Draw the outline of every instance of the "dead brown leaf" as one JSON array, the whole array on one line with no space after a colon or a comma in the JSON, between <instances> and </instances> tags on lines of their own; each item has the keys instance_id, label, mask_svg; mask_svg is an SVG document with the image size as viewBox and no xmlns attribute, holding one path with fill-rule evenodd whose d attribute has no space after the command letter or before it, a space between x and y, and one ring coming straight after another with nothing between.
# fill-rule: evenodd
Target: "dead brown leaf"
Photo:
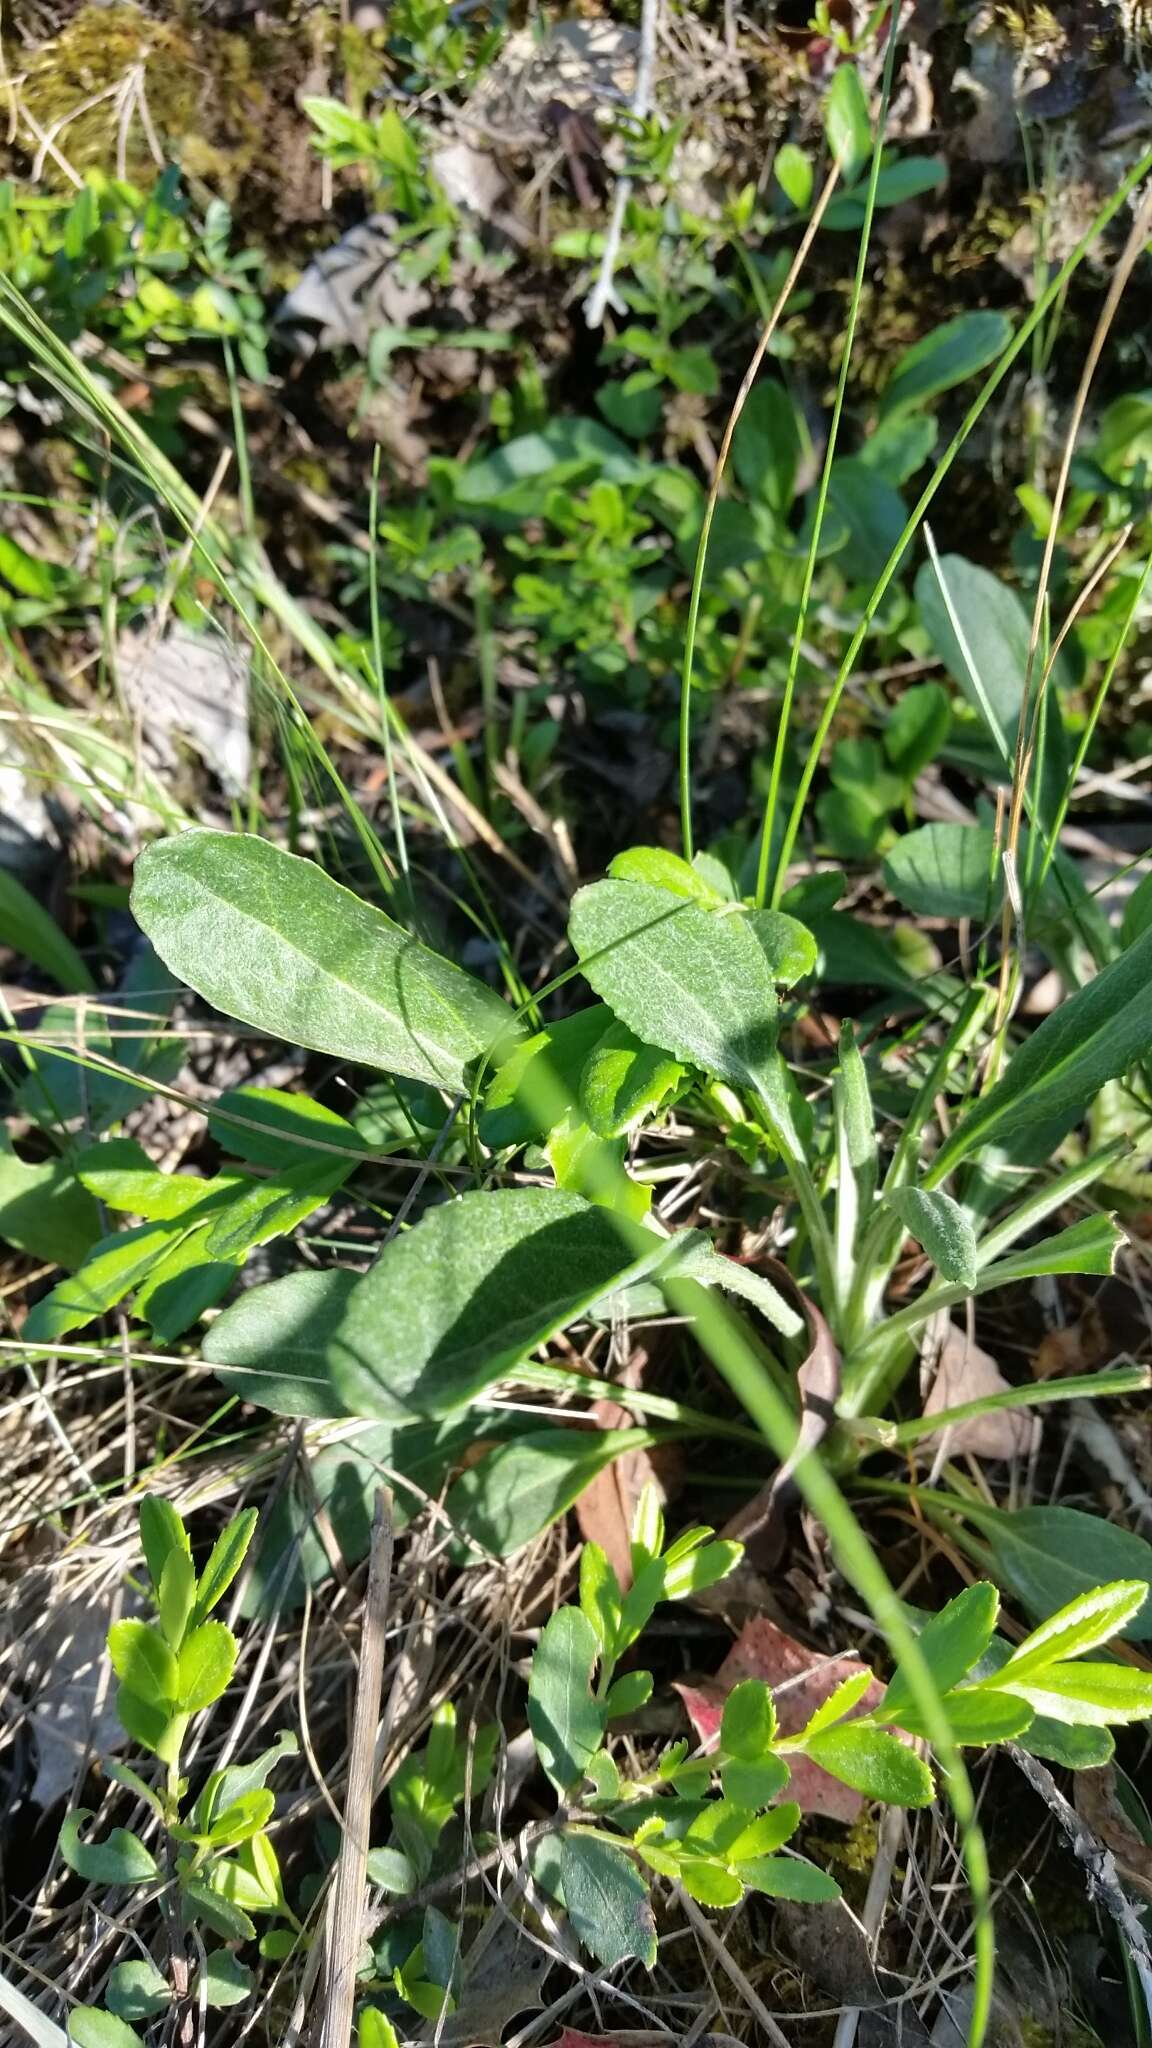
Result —
<instances>
[{"instance_id":1,"label":"dead brown leaf","mask_svg":"<svg viewBox=\"0 0 1152 2048\"><path fill-rule=\"evenodd\" d=\"M656 1449L627 1452L594 1478L574 1505L583 1540L598 1542L614 1569L623 1591L632 1585L631 1534L636 1506L646 1484L654 1483L663 1503L673 1497L681 1481L682 1457L678 1446L668 1445ZM595 1403L591 1412L598 1426L606 1430L631 1427L633 1415L617 1403L605 1399ZM620 1381L633 1389L640 1387L648 1359L646 1351L634 1346Z\"/></svg>"},{"instance_id":2,"label":"dead brown leaf","mask_svg":"<svg viewBox=\"0 0 1152 2048\"><path fill-rule=\"evenodd\" d=\"M1038 1380L1093 1371L1105 1361L1112 1348L1104 1321L1097 1307L1093 1303L1078 1320L1065 1328L1048 1332L1040 1342L1032 1362L1033 1375Z\"/></svg>"},{"instance_id":3,"label":"dead brown leaf","mask_svg":"<svg viewBox=\"0 0 1152 2048\"><path fill-rule=\"evenodd\" d=\"M774 1260L763 1260L773 1280L800 1303L808 1324L810 1348L796 1375L801 1404L799 1431L794 1449L769 1482L724 1525L723 1537L743 1543L748 1560L761 1571L771 1570L778 1562L783 1551L786 1516L799 1494L794 1474L802 1457L820 1446L835 1418L835 1406L841 1386L841 1359L827 1324L817 1307L797 1288L786 1268Z\"/></svg>"},{"instance_id":4,"label":"dead brown leaf","mask_svg":"<svg viewBox=\"0 0 1152 2048\"><path fill-rule=\"evenodd\" d=\"M1152 1898L1152 1850L1122 1808L1117 1797L1115 1768L1109 1764L1099 1768L1076 1771L1073 1778L1075 1808L1079 1816L1113 1855L1119 1875L1125 1884Z\"/></svg>"},{"instance_id":5,"label":"dead brown leaf","mask_svg":"<svg viewBox=\"0 0 1152 2048\"><path fill-rule=\"evenodd\" d=\"M991 1355L969 1339L966 1333L945 1317L932 1319L922 1351L922 1380L931 1376L923 1411L926 1418L1005 1391L1009 1385ZM1041 1427L1037 1418L1020 1409L1008 1409L966 1419L947 1429L948 1452L1002 1460L1028 1456ZM934 1450L941 1441L942 1432L921 1440L923 1449Z\"/></svg>"}]
</instances>

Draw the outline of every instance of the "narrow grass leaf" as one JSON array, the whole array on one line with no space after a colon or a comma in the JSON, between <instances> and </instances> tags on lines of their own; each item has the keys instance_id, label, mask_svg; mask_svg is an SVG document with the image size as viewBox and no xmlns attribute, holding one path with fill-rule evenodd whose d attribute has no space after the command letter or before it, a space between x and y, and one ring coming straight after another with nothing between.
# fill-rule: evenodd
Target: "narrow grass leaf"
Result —
<instances>
[{"instance_id":1,"label":"narrow grass leaf","mask_svg":"<svg viewBox=\"0 0 1152 2048\"><path fill-rule=\"evenodd\" d=\"M96 993L96 983L84 960L51 916L6 868L0 867L0 942L36 966L67 993Z\"/></svg>"}]
</instances>

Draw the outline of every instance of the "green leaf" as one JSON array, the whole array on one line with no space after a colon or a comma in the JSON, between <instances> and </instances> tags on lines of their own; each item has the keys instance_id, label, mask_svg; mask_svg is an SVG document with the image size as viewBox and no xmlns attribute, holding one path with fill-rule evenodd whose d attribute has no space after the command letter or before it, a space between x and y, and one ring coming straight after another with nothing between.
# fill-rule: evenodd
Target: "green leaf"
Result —
<instances>
[{"instance_id":1,"label":"green leaf","mask_svg":"<svg viewBox=\"0 0 1152 2048\"><path fill-rule=\"evenodd\" d=\"M874 1681L874 1675L870 1669L864 1669L845 1678L815 1711L801 1732L804 1740L849 1714L862 1698Z\"/></svg>"},{"instance_id":2,"label":"green leaf","mask_svg":"<svg viewBox=\"0 0 1152 2048\"><path fill-rule=\"evenodd\" d=\"M937 1692L948 1693L979 1663L991 1641L999 1611L999 1597L994 1585L981 1581L962 1590L918 1632L917 1645ZM905 1669L899 1665L876 1711L879 1718L894 1719L916 1704L915 1692Z\"/></svg>"},{"instance_id":3,"label":"green leaf","mask_svg":"<svg viewBox=\"0 0 1152 2048\"><path fill-rule=\"evenodd\" d=\"M291 1731L282 1731L273 1745L247 1764L230 1766L211 1775L196 1805L196 1824L200 1831L207 1833L217 1815L246 1796L249 1792L263 1788L270 1773L282 1758L299 1752L299 1741Z\"/></svg>"},{"instance_id":4,"label":"green leaf","mask_svg":"<svg viewBox=\"0 0 1152 2048\"><path fill-rule=\"evenodd\" d=\"M771 970L747 916L740 911L714 912L645 884L612 880L585 887L573 899L568 932L589 984L639 1039L738 1087L756 1086L776 1043L777 1000Z\"/></svg>"},{"instance_id":5,"label":"green leaf","mask_svg":"<svg viewBox=\"0 0 1152 2048\"><path fill-rule=\"evenodd\" d=\"M198 1583L195 1610L195 1620L200 1623L219 1602L241 1568L257 1526L258 1510L250 1507L231 1520L215 1543Z\"/></svg>"},{"instance_id":6,"label":"green leaf","mask_svg":"<svg viewBox=\"0 0 1152 2048\"><path fill-rule=\"evenodd\" d=\"M918 1241L945 1281L975 1290L978 1278L976 1235L970 1217L953 1198L942 1191L903 1186L887 1198L912 1237Z\"/></svg>"},{"instance_id":7,"label":"green leaf","mask_svg":"<svg viewBox=\"0 0 1152 2048\"><path fill-rule=\"evenodd\" d=\"M993 829L989 826L934 822L903 835L890 850L883 863L884 881L894 897L915 915L953 919L972 918L984 924L996 915L1002 901L1003 883Z\"/></svg>"},{"instance_id":8,"label":"green leaf","mask_svg":"<svg viewBox=\"0 0 1152 2048\"><path fill-rule=\"evenodd\" d=\"M660 1439L642 1430L592 1431L556 1428L529 1432L491 1450L482 1460L468 1466L450 1488L444 1504L444 1513L461 1535L454 1552L462 1560L474 1560L474 1552L464 1539L471 1537L496 1556L511 1556L571 1507L597 1475L622 1455L651 1448Z\"/></svg>"},{"instance_id":9,"label":"green leaf","mask_svg":"<svg viewBox=\"0 0 1152 2048\"><path fill-rule=\"evenodd\" d=\"M207 1833L211 1843L220 1846L236 1846L264 1828L273 1815L276 1797L271 1790L265 1787L250 1789L216 1812Z\"/></svg>"},{"instance_id":10,"label":"green leaf","mask_svg":"<svg viewBox=\"0 0 1152 2048\"><path fill-rule=\"evenodd\" d=\"M814 174L810 157L794 143L783 143L776 153L772 167L776 179L792 206L799 212L805 212L811 203L814 183Z\"/></svg>"},{"instance_id":11,"label":"green leaf","mask_svg":"<svg viewBox=\"0 0 1152 2048\"><path fill-rule=\"evenodd\" d=\"M1096 1516L1061 1507L1036 1507L1005 1512L980 1505L975 1509L965 1500L964 1517L973 1521L989 1548L1001 1583L1017 1596L1031 1613L1044 1620L1085 1594L1117 1581L1152 1581L1152 1544ZM1129 1641L1152 1639L1152 1603L1146 1603L1120 1633Z\"/></svg>"},{"instance_id":12,"label":"green leaf","mask_svg":"<svg viewBox=\"0 0 1152 2048\"><path fill-rule=\"evenodd\" d=\"M580 1078L588 1058L614 1018L604 1004L595 1005L558 1021L518 1044L498 1065L485 1093L485 1106L479 1123L483 1142L496 1151L547 1135L578 1097Z\"/></svg>"},{"instance_id":13,"label":"green leaf","mask_svg":"<svg viewBox=\"0 0 1152 2048\"><path fill-rule=\"evenodd\" d=\"M81 1841L81 1831L94 1817L90 1810L79 1808L68 1814L61 1828L59 1842L61 1855L70 1868L87 1881L110 1885L137 1885L150 1882L159 1876L159 1869L150 1852L136 1836L122 1828L114 1828L102 1843Z\"/></svg>"},{"instance_id":14,"label":"green leaf","mask_svg":"<svg viewBox=\"0 0 1152 2048\"><path fill-rule=\"evenodd\" d=\"M726 1540L719 1540L694 1549L690 1554L679 1558L669 1554L665 1561L662 1599L670 1601L688 1597L701 1593L727 1576L739 1562L743 1554L743 1544Z\"/></svg>"},{"instance_id":15,"label":"green leaf","mask_svg":"<svg viewBox=\"0 0 1152 2048\"><path fill-rule=\"evenodd\" d=\"M651 1968L656 1958L657 1938L647 1885L626 1853L606 1841L568 1829L558 1839L559 1862L565 1906L575 1934L597 1961L608 1968L633 1957Z\"/></svg>"},{"instance_id":16,"label":"green leaf","mask_svg":"<svg viewBox=\"0 0 1152 2048\"><path fill-rule=\"evenodd\" d=\"M316 1161L308 1157L293 1167L282 1170L274 1180L243 1184L215 1218L204 1245L207 1259L238 1263L253 1249L277 1236L289 1234L347 1180L353 1160Z\"/></svg>"},{"instance_id":17,"label":"green leaf","mask_svg":"<svg viewBox=\"0 0 1152 2048\"><path fill-rule=\"evenodd\" d=\"M169 1645L174 1651L178 1650L195 1601L196 1575L190 1556L181 1548L173 1548L164 1565L157 1601L162 1630Z\"/></svg>"},{"instance_id":18,"label":"green leaf","mask_svg":"<svg viewBox=\"0 0 1152 2048\"><path fill-rule=\"evenodd\" d=\"M789 988L813 972L818 958L817 943L810 930L797 919L783 911L766 909L747 912L747 922L763 951L773 982Z\"/></svg>"},{"instance_id":19,"label":"green leaf","mask_svg":"<svg viewBox=\"0 0 1152 2048\"><path fill-rule=\"evenodd\" d=\"M251 1086L224 1091L208 1111L208 1130L226 1152L249 1163L278 1170L298 1166L306 1156L320 1166L333 1155L319 1148L324 1145L347 1154L349 1171L361 1157L374 1149L349 1120L307 1096L278 1089Z\"/></svg>"},{"instance_id":20,"label":"green leaf","mask_svg":"<svg viewBox=\"0 0 1152 2048\"><path fill-rule=\"evenodd\" d=\"M77 1156L76 1173L86 1188L108 1207L150 1221L171 1221L228 1200L235 1187L244 1185L236 1176L205 1180L191 1174L169 1174L156 1169L144 1148L131 1138L111 1137L85 1149Z\"/></svg>"},{"instance_id":21,"label":"green leaf","mask_svg":"<svg viewBox=\"0 0 1152 2048\"><path fill-rule=\"evenodd\" d=\"M1093 1274L1106 1278L1114 1271L1116 1252L1125 1240L1109 1214L1095 1214L1084 1218L1048 1239L989 1264L982 1264L979 1277L979 1292L1033 1277L1069 1274Z\"/></svg>"},{"instance_id":22,"label":"green leaf","mask_svg":"<svg viewBox=\"0 0 1152 2048\"><path fill-rule=\"evenodd\" d=\"M770 1751L776 1734L777 1718L772 1695L767 1685L760 1680L748 1679L734 1686L724 1702L721 1729L721 1748L727 1756L757 1763Z\"/></svg>"},{"instance_id":23,"label":"green leaf","mask_svg":"<svg viewBox=\"0 0 1152 2048\"><path fill-rule=\"evenodd\" d=\"M208 1955L202 1978L207 2004L214 2009L225 2008L245 2003L253 1994L255 1987L254 1973L229 1950L223 1948Z\"/></svg>"},{"instance_id":24,"label":"green leaf","mask_svg":"<svg viewBox=\"0 0 1152 2048\"><path fill-rule=\"evenodd\" d=\"M22 1334L32 1343L52 1343L119 1304L131 1290L140 1284L180 1238L182 1225L147 1223L101 1238L76 1271L57 1284L45 1298L34 1306L24 1323Z\"/></svg>"},{"instance_id":25,"label":"green leaf","mask_svg":"<svg viewBox=\"0 0 1152 2048\"><path fill-rule=\"evenodd\" d=\"M182 1717L169 1705L142 1698L123 1683L117 1690L116 1710L123 1727L130 1736L165 1761L171 1762L178 1746L177 1737L184 1724Z\"/></svg>"},{"instance_id":26,"label":"green leaf","mask_svg":"<svg viewBox=\"0 0 1152 2048\"><path fill-rule=\"evenodd\" d=\"M145 2048L139 2034L122 2020L112 2014L91 2006L74 2006L68 2014L68 2038L78 2048Z\"/></svg>"},{"instance_id":27,"label":"green leaf","mask_svg":"<svg viewBox=\"0 0 1152 2048\"><path fill-rule=\"evenodd\" d=\"M510 1030L509 1012L493 992L412 938L403 928L326 876L318 866L253 837L196 829L150 847L138 858L132 902L134 913L168 967L218 1010L281 1039L434 1084L460 1088L468 1062Z\"/></svg>"},{"instance_id":28,"label":"green leaf","mask_svg":"<svg viewBox=\"0 0 1152 2048\"><path fill-rule=\"evenodd\" d=\"M384 1847L370 1852L367 1859L367 1881L395 1896L407 1896L418 1888L418 1875L408 1857L393 1847Z\"/></svg>"},{"instance_id":29,"label":"green leaf","mask_svg":"<svg viewBox=\"0 0 1152 2048\"><path fill-rule=\"evenodd\" d=\"M857 68L843 59L834 72L825 103L824 118L825 133L834 163L838 166L846 184L853 183L867 162L872 150L872 134L866 98Z\"/></svg>"},{"instance_id":30,"label":"green leaf","mask_svg":"<svg viewBox=\"0 0 1152 2048\"><path fill-rule=\"evenodd\" d=\"M605 1699L605 1715L607 1720L615 1720L634 1714L644 1706L652 1695L653 1682L651 1674L645 1671L632 1671L615 1680L609 1689Z\"/></svg>"},{"instance_id":31,"label":"green leaf","mask_svg":"<svg viewBox=\"0 0 1152 2048\"><path fill-rule=\"evenodd\" d=\"M984 1747L1017 1737L1027 1730L1033 1717L1027 1703L1006 1692L993 1689L973 1688L958 1691L946 1696L943 1702L954 1740L962 1746ZM929 1731L912 1708L899 1715L901 1725L910 1732L927 1735Z\"/></svg>"},{"instance_id":32,"label":"green leaf","mask_svg":"<svg viewBox=\"0 0 1152 2048\"><path fill-rule=\"evenodd\" d=\"M929 1805L934 1795L934 1783L928 1767L912 1750L896 1738L864 1723L846 1723L819 1733L805 1745L807 1755L831 1775L869 1798L903 1806L918 1807Z\"/></svg>"},{"instance_id":33,"label":"green leaf","mask_svg":"<svg viewBox=\"0 0 1152 2048\"><path fill-rule=\"evenodd\" d=\"M247 1941L255 1938L256 1928L248 1912L219 1888L230 1880L236 1866L220 1861L212 1867L212 1883L187 1877L182 1881L181 1890L186 1900L211 1929L227 1941Z\"/></svg>"},{"instance_id":34,"label":"green leaf","mask_svg":"<svg viewBox=\"0 0 1152 2048\"><path fill-rule=\"evenodd\" d=\"M1149 1586L1144 1580L1116 1582L1085 1594L1054 1614L1016 1648L1003 1670L1017 1681L1035 1674L1060 1660L1077 1657L1126 1631L1147 1602Z\"/></svg>"},{"instance_id":35,"label":"green leaf","mask_svg":"<svg viewBox=\"0 0 1152 2048\"><path fill-rule=\"evenodd\" d=\"M739 1876L716 1861L683 1855L676 1862L676 1873L686 1892L701 1903L716 1908L724 1908L738 1904L744 1895L744 1886Z\"/></svg>"},{"instance_id":36,"label":"green leaf","mask_svg":"<svg viewBox=\"0 0 1152 2048\"><path fill-rule=\"evenodd\" d=\"M1019 1683L1014 1681L1009 1667L1005 1667L998 1680L1005 1690L1019 1693L1038 1713L1070 1724L1100 1727L1134 1722L1152 1717L1152 1675L1117 1664L1086 1661L1077 1661L1048 1668Z\"/></svg>"},{"instance_id":37,"label":"green leaf","mask_svg":"<svg viewBox=\"0 0 1152 2048\"><path fill-rule=\"evenodd\" d=\"M590 1128L599 1138L608 1140L624 1135L637 1123L656 1112L678 1086L684 1072L680 1064L654 1048L644 1044L624 1025L613 1020L590 1054L580 1078L580 1106Z\"/></svg>"},{"instance_id":38,"label":"green leaf","mask_svg":"<svg viewBox=\"0 0 1152 2048\"><path fill-rule=\"evenodd\" d=\"M916 577L915 592L921 620L933 649L987 725L1004 765L1011 762L1023 693L1031 631L1031 618L1019 596L987 571L952 554L941 559L939 579L931 561L924 564ZM1053 666L1040 786L1039 814L1051 820L1062 798L1068 770L1068 748L1059 707L1061 694L1072 684L1073 675L1062 652Z\"/></svg>"},{"instance_id":39,"label":"green leaf","mask_svg":"<svg viewBox=\"0 0 1152 2048\"><path fill-rule=\"evenodd\" d=\"M358 1274L336 1268L326 1271L301 1271L245 1292L213 1322L202 1343L201 1354L232 1394L282 1416L329 1418L349 1413L334 1385L329 1362L329 1348L346 1315Z\"/></svg>"},{"instance_id":40,"label":"green leaf","mask_svg":"<svg viewBox=\"0 0 1152 2048\"><path fill-rule=\"evenodd\" d=\"M545 1188L471 1193L431 1210L413 1229L388 1241L371 1271L354 1287L328 1353L333 1384L351 1411L396 1422L441 1415L463 1405L625 1280L657 1268L669 1255L669 1241L637 1227L625 1235L622 1220L574 1195Z\"/></svg>"},{"instance_id":41,"label":"green leaf","mask_svg":"<svg viewBox=\"0 0 1152 2048\"><path fill-rule=\"evenodd\" d=\"M101 1219L95 1202L61 1160L28 1163L16 1154L7 1131L0 1125L0 1241L37 1259L53 1262L70 1269L80 1265L101 1233Z\"/></svg>"},{"instance_id":42,"label":"green leaf","mask_svg":"<svg viewBox=\"0 0 1152 2048\"><path fill-rule=\"evenodd\" d=\"M95 994L97 985L85 962L51 916L6 868L0 868L0 943L32 963L66 992Z\"/></svg>"},{"instance_id":43,"label":"green leaf","mask_svg":"<svg viewBox=\"0 0 1152 2048\"><path fill-rule=\"evenodd\" d=\"M979 1146L1006 1144L1012 1138L1044 1126L1071 1127L1106 1082L1120 1076L1152 1049L1152 1010L1146 996L1152 969L1152 928L1126 952L1052 1011L1013 1055L999 1083L972 1105L941 1149L931 1169L932 1179L941 1178Z\"/></svg>"},{"instance_id":44,"label":"green leaf","mask_svg":"<svg viewBox=\"0 0 1152 2048\"><path fill-rule=\"evenodd\" d=\"M659 847L636 846L625 850L610 860L607 872L611 878L663 889L677 896L714 908L725 900L698 868L675 853Z\"/></svg>"},{"instance_id":45,"label":"green leaf","mask_svg":"<svg viewBox=\"0 0 1152 2048\"><path fill-rule=\"evenodd\" d=\"M199 1711L211 1704L227 1690L235 1665L238 1645L235 1638L224 1623L211 1621L201 1624L187 1640L180 1651L178 1679L178 1703L181 1711L187 1713Z\"/></svg>"},{"instance_id":46,"label":"green leaf","mask_svg":"<svg viewBox=\"0 0 1152 2048\"><path fill-rule=\"evenodd\" d=\"M721 1778L725 1798L750 1811L770 1805L787 1785L791 1773L785 1760L773 1754L766 1754L753 1761L734 1759L722 1765Z\"/></svg>"},{"instance_id":47,"label":"green leaf","mask_svg":"<svg viewBox=\"0 0 1152 2048\"><path fill-rule=\"evenodd\" d=\"M926 682L905 689L887 720L882 736L884 751L894 771L909 783L938 758L950 732L952 721L951 703L946 689L940 683Z\"/></svg>"},{"instance_id":48,"label":"green leaf","mask_svg":"<svg viewBox=\"0 0 1152 2048\"><path fill-rule=\"evenodd\" d=\"M584 1779L589 1761L602 1743L605 1717L603 1703L594 1700L590 1686L600 1647L593 1627L579 1609L563 1608L554 1613L541 1634L533 1659L528 1690L528 1720L540 1763L562 1797L571 1792Z\"/></svg>"},{"instance_id":49,"label":"green leaf","mask_svg":"<svg viewBox=\"0 0 1152 2048\"><path fill-rule=\"evenodd\" d=\"M599 1544L589 1539L581 1551L579 1584L581 1609L591 1624L601 1645L606 1647L612 1644L620 1618L622 1599L620 1584L614 1568Z\"/></svg>"},{"instance_id":50,"label":"green leaf","mask_svg":"<svg viewBox=\"0 0 1152 2048\"><path fill-rule=\"evenodd\" d=\"M784 386L771 378L758 382L749 395L735 429L732 451L733 464L740 482L749 497L762 499L777 518L786 519L792 505L802 449L795 410ZM655 876L636 879L659 879Z\"/></svg>"},{"instance_id":51,"label":"green leaf","mask_svg":"<svg viewBox=\"0 0 1152 2048\"><path fill-rule=\"evenodd\" d=\"M821 1903L832 1902L841 1896L839 1887L832 1877L805 1859L780 1856L760 1859L740 1865L740 1874L746 1887L772 1897L787 1899L803 1903Z\"/></svg>"},{"instance_id":52,"label":"green leaf","mask_svg":"<svg viewBox=\"0 0 1152 2048\"><path fill-rule=\"evenodd\" d=\"M127 2021L146 2019L167 2010L172 2002L172 1990L166 1978L151 1960L140 1959L122 1962L115 1965L108 1978L105 1994L109 2007L118 2018Z\"/></svg>"},{"instance_id":53,"label":"green leaf","mask_svg":"<svg viewBox=\"0 0 1152 2048\"><path fill-rule=\"evenodd\" d=\"M177 1698L178 1675L177 1660L158 1628L139 1620L122 1620L113 1624L109 1631L108 1650L116 1674L129 1690L145 1702L158 1705L173 1704Z\"/></svg>"},{"instance_id":54,"label":"green leaf","mask_svg":"<svg viewBox=\"0 0 1152 2048\"><path fill-rule=\"evenodd\" d=\"M885 388L881 402L882 414L888 414L919 405L977 374L1000 356L1011 340L1012 326L1005 313L980 310L963 313L930 332L901 355Z\"/></svg>"},{"instance_id":55,"label":"green leaf","mask_svg":"<svg viewBox=\"0 0 1152 2048\"><path fill-rule=\"evenodd\" d=\"M164 1569L170 1555L176 1549L190 1556L190 1539L181 1519L174 1507L160 1495L146 1495L140 1506L140 1539L154 1587L159 1591Z\"/></svg>"},{"instance_id":56,"label":"green leaf","mask_svg":"<svg viewBox=\"0 0 1152 2048\"><path fill-rule=\"evenodd\" d=\"M740 1831L726 1846L726 1853L730 1862L736 1865L773 1853L791 1838L801 1823L801 1809L796 1802L785 1802L754 1820Z\"/></svg>"}]
</instances>

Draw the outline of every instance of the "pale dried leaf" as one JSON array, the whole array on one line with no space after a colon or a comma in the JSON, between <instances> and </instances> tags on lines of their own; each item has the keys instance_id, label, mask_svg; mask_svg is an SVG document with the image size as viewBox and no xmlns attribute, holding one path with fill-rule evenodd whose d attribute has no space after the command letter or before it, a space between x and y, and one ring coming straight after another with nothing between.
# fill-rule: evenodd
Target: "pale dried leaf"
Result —
<instances>
[{"instance_id":1,"label":"pale dried leaf","mask_svg":"<svg viewBox=\"0 0 1152 2048\"><path fill-rule=\"evenodd\" d=\"M932 1375L923 1410L925 1417L1006 1391L1009 1385L991 1355L969 1339L965 1332L949 1320L933 1319L922 1352L922 1378ZM1037 1418L1024 1409L1008 1409L964 1420L947 1428L948 1455L969 1455L1000 1460L1027 1457L1041 1428ZM922 1449L934 1451L942 1441L943 1432L922 1440Z\"/></svg>"}]
</instances>

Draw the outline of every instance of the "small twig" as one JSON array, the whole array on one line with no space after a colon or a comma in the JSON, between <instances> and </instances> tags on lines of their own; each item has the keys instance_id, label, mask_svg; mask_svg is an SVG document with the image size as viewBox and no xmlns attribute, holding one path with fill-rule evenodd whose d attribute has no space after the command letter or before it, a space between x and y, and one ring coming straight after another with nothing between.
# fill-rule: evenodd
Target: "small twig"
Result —
<instances>
[{"instance_id":1,"label":"small twig","mask_svg":"<svg viewBox=\"0 0 1152 2048\"><path fill-rule=\"evenodd\" d=\"M390 1495L382 1488L376 1495L360 1660L348 1770L343 1833L328 1917L325 2008L320 2033L320 2048L349 2048L357 1978L363 1940L365 1881L374 1790L374 1749L380 1709L394 1536Z\"/></svg>"},{"instance_id":2,"label":"small twig","mask_svg":"<svg viewBox=\"0 0 1152 2048\"><path fill-rule=\"evenodd\" d=\"M619 253L625 213L633 182L629 176L622 175L616 185L613 208L596 281L584 305L584 316L587 327L594 329L601 325L608 305L619 306L613 287L614 272ZM650 110L655 66L660 0L643 0L636 78L630 111L637 123L645 120Z\"/></svg>"},{"instance_id":3,"label":"small twig","mask_svg":"<svg viewBox=\"0 0 1152 2048\"><path fill-rule=\"evenodd\" d=\"M773 2048L791 2048L788 2040L731 1954L725 1942L681 1885L676 1887L679 1902L696 1932L708 1946L720 1967L743 1998Z\"/></svg>"},{"instance_id":4,"label":"small twig","mask_svg":"<svg viewBox=\"0 0 1152 2048\"><path fill-rule=\"evenodd\" d=\"M1140 1914L1122 1886L1111 1851L1097 1837L1058 1788L1050 1770L1013 1742L1007 1746L1013 1759L1058 1822L1074 1854L1085 1870L1090 1895L1105 1909L1116 1925L1139 1980L1149 2018L1152 2022L1152 1958Z\"/></svg>"}]
</instances>

